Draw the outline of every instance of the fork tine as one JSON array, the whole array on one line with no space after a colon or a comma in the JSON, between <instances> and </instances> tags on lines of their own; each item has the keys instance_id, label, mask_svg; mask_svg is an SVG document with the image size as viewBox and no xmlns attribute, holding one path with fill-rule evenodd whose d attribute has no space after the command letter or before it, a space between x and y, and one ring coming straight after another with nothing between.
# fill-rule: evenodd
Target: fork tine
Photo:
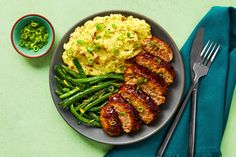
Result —
<instances>
[{"instance_id":1,"label":"fork tine","mask_svg":"<svg viewBox=\"0 0 236 157\"><path fill-rule=\"evenodd\" d=\"M205 51L205 50L210 42L210 40L208 40L207 44L206 44L200 54L201 57Z\"/></svg>"},{"instance_id":2,"label":"fork tine","mask_svg":"<svg viewBox=\"0 0 236 157\"><path fill-rule=\"evenodd\" d=\"M206 55L208 57L204 59L204 64L207 65L209 61L210 63L210 60L209 60L212 55L213 51L214 51L216 46L217 46L216 42L213 47L213 49L212 47L210 53ZM213 45L213 42L212 43Z\"/></svg>"},{"instance_id":3,"label":"fork tine","mask_svg":"<svg viewBox=\"0 0 236 157\"><path fill-rule=\"evenodd\" d=\"M217 53L220 47L220 44L215 51L213 55L214 56L212 56L210 61L213 62L213 60L214 60Z\"/></svg>"},{"instance_id":4,"label":"fork tine","mask_svg":"<svg viewBox=\"0 0 236 157\"><path fill-rule=\"evenodd\" d=\"M212 53L214 50L217 44L215 44L207 58L208 61L210 57L211 57Z\"/></svg>"},{"instance_id":5,"label":"fork tine","mask_svg":"<svg viewBox=\"0 0 236 157\"><path fill-rule=\"evenodd\" d=\"M207 65L209 68L211 64L215 58L218 51L220 47L220 45L217 45L219 46L215 49L213 54L209 61L208 61Z\"/></svg>"},{"instance_id":6,"label":"fork tine","mask_svg":"<svg viewBox=\"0 0 236 157\"><path fill-rule=\"evenodd\" d=\"M203 58L205 61L207 54L208 56L208 53L212 47L213 43L212 41L211 43L204 55Z\"/></svg>"}]
</instances>

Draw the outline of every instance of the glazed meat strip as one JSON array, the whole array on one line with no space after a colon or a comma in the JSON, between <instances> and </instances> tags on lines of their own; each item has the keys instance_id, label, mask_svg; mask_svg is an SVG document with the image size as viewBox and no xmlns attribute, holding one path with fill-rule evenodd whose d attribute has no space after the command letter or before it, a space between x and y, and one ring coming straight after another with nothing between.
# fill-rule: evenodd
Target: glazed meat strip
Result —
<instances>
[{"instance_id":1,"label":"glazed meat strip","mask_svg":"<svg viewBox=\"0 0 236 157\"><path fill-rule=\"evenodd\" d=\"M155 37L151 37L153 38L148 38L143 40L142 42L142 46L144 50L152 54L157 57L158 57L167 62L170 62L173 58L173 53L170 47L163 41Z\"/></svg>"},{"instance_id":2,"label":"glazed meat strip","mask_svg":"<svg viewBox=\"0 0 236 157\"><path fill-rule=\"evenodd\" d=\"M170 64L163 60L158 57L156 57L151 54L146 52L142 52L133 58L134 62L138 63L137 64L142 66L148 69L154 73L155 74L157 74L163 78L168 85L171 85L169 84L173 83L175 77L175 73L174 69Z\"/></svg>"},{"instance_id":3,"label":"glazed meat strip","mask_svg":"<svg viewBox=\"0 0 236 157\"><path fill-rule=\"evenodd\" d=\"M123 130L127 133L131 133L136 131L140 129L142 125L142 122L139 117L137 112L134 107L127 103L120 95L121 94L114 94L109 100L109 101L108 105L112 106L117 113L118 115L118 117L121 122Z\"/></svg>"},{"instance_id":4,"label":"glazed meat strip","mask_svg":"<svg viewBox=\"0 0 236 157\"><path fill-rule=\"evenodd\" d=\"M121 135L122 131L123 133L122 125L118 117L118 115L113 106L109 105L107 105L103 107L100 112L100 120L102 127L105 133L106 132L108 135L113 136L117 136Z\"/></svg>"},{"instance_id":5,"label":"glazed meat strip","mask_svg":"<svg viewBox=\"0 0 236 157\"><path fill-rule=\"evenodd\" d=\"M165 96L167 92L167 85L163 78L157 75L152 75L150 71L147 69L138 65L134 64L134 65L127 67L124 73L125 83L129 85L137 85L138 87L139 88L151 97L157 105L159 105L165 103Z\"/></svg>"},{"instance_id":6,"label":"glazed meat strip","mask_svg":"<svg viewBox=\"0 0 236 157\"><path fill-rule=\"evenodd\" d=\"M136 87L134 86L122 84L119 90L120 95L134 107L137 111L141 119L144 123L149 124L154 120L155 120L157 116L160 111L159 108L149 96L140 90L136 90Z\"/></svg>"}]
</instances>

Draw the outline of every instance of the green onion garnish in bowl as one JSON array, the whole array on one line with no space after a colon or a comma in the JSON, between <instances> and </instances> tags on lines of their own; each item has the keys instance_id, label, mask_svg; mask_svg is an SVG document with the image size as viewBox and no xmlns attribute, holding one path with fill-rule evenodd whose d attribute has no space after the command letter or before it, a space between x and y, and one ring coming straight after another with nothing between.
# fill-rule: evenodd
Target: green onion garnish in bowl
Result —
<instances>
[{"instance_id":1,"label":"green onion garnish in bowl","mask_svg":"<svg viewBox=\"0 0 236 157\"><path fill-rule=\"evenodd\" d=\"M20 54L25 57L31 58L35 58L40 57L48 53L51 49L53 45L55 36L54 29L51 23L44 17L40 15L34 14L31 14L24 16L17 20L12 29L11 34L11 38L12 44L16 51Z\"/></svg>"}]
</instances>

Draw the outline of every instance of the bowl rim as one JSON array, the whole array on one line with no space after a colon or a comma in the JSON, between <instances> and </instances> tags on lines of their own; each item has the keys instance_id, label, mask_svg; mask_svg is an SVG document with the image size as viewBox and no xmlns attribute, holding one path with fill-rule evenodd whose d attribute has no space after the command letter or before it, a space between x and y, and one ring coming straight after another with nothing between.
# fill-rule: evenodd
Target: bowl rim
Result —
<instances>
[{"instance_id":1,"label":"bowl rim","mask_svg":"<svg viewBox=\"0 0 236 157\"><path fill-rule=\"evenodd\" d=\"M17 20L16 21L13 26L11 32L11 37L10 35L11 41L11 42L15 50L21 55L28 58L36 58L46 55L51 49L54 43L55 39L55 31L53 26L51 22L45 17L41 15L33 13L29 14L28 14L21 17ZM41 18L45 20L49 25L52 31L52 42L51 42L49 47L44 53L37 55L33 56L27 55L18 49L13 39L13 33L17 24L18 23L23 19L29 16L36 16Z\"/></svg>"}]
</instances>

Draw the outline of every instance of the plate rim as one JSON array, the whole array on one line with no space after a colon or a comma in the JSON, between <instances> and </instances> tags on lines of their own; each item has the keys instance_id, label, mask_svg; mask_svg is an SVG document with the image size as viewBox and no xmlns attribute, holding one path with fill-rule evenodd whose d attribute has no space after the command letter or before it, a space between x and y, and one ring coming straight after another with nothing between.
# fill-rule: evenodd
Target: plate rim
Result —
<instances>
[{"instance_id":1,"label":"plate rim","mask_svg":"<svg viewBox=\"0 0 236 157\"><path fill-rule=\"evenodd\" d=\"M180 106L180 103L183 95L185 83L185 72L183 60L179 49L173 39L165 29L160 25L156 22L150 18L142 14L132 11L127 10L123 10L117 9L119 10L108 10L97 12L83 18L82 18L66 31L57 44L56 49L55 49L50 63L49 74L49 85L50 89L51 97L56 108L59 113L66 123L74 130L81 135L89 139L100 143L114 145L125 145L139 142L157 133L173 118L177 111ZM107 14L107 16L110 14L122 14L123 16L123 13L128 14L131 16L135 17L136 15L143 18L140 20L145 20L147 19L157 26L163 32L164 32L169 39L172 43L174 49L177 50L178 55L176 56L179 58L180 62L180 66L183 72L183 73L180 74L182 79L180 83L182 85L180 89L180 96L178 102L173 110L173 112L159 127L159 129L157 129L151 133L148 134L136 140L134 140L130 142L117 142L119 143L113 142L108 142L100 141L91 137L88 136L81 132L80 132L73 127L63 114L59 110L59 106L55 103L53 94L54 92L52 85L51 75L51 71L53 68L53 60L56 56L56 52L60 49L60 45L63 44L62 42L64 38L68 37L69 32L74 28L78 27L79 23L83 22L85 23L89 19L91 20L97 16L101 16L101 14Z\"/></svg>"}]
</instances>

